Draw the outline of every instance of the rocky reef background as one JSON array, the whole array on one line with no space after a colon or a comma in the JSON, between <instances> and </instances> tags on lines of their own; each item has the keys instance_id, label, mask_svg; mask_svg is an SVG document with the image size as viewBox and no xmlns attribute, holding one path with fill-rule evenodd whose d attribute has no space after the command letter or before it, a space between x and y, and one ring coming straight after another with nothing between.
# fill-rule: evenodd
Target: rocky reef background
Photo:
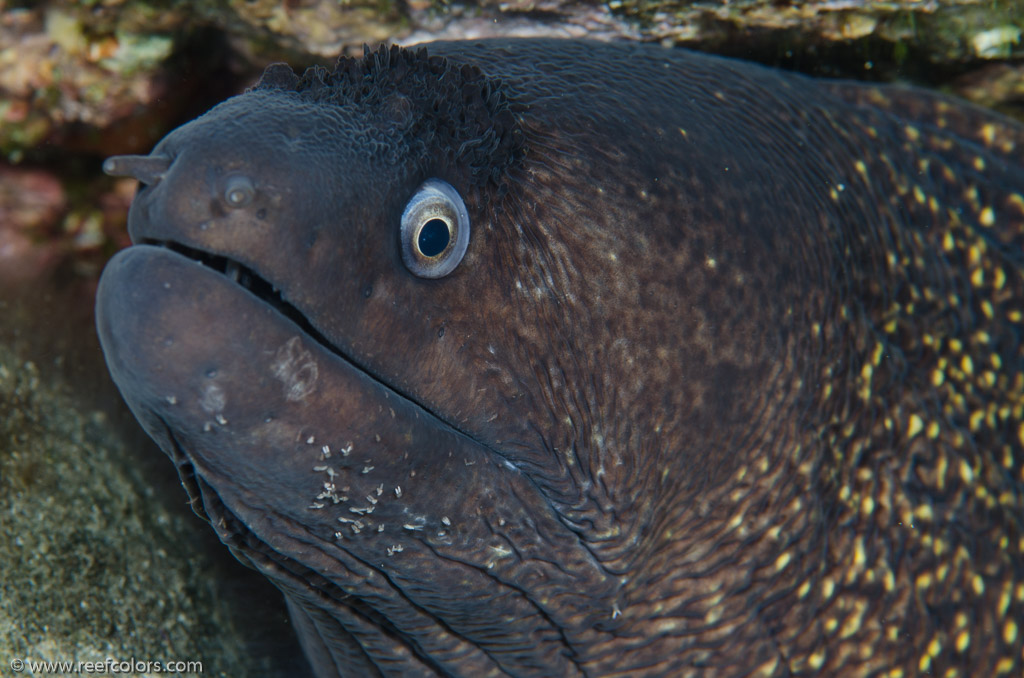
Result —
<instances>
[{"instance_id":1,"label":"rocky reef background","mask_svg":"<svg viewBox=\"0 0 1024 678\"><path fill-rule=\"evenodd\" d=\"M607 3L560 0L288 0L280 3L263 0L0 0L0 673L16 658L40 660L174 659L203 661L205 675L234 676L303 675L304 667L276 590L232 560L207 527L189 511L170 463L140 432L106 375L92 324L93 292L104 261L128 242L123 224L136 183L102 176L100 164L110 154L146 152L170 130L252 83L268 62L287 61L297 68L332 63L340 53L358 53L364 44L517 35L648 41L703 50L824 76L913 83L943 90L1024 120L1024 2L1017 0L611 0Z\"/></svg>"}]
</instances>

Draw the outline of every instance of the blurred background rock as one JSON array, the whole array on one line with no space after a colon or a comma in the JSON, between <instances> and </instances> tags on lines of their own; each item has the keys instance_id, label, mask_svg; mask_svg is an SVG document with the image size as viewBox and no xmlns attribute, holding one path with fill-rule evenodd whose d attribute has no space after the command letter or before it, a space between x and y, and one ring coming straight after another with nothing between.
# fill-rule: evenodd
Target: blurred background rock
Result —
<instances>
[{"instance_id":1,"label":"blurred background rock","mask_svg":"<svg viewBox=\"0 0 1024 678\"><path fill-rule=\"evenodd\" d=\"M791 0L612 0L606 3L557 0L485 0L461 3L442 0L56 0L26 1L0 0L0 422L0 637L0 663L15 657L73 660L114 658L202 660L205 675L253 676L302 673L302 665L278 595L268 584L233 562L208 529L188 511L170 463L139 431L106 377L91 321L95 281L107 257L128 243L123 223L136 183L101 175L102 158L116 153L145 153L167 132L252 83L268 62L287 61L297 69L331 62L368 44L498 36L553 36L653 42L719 53L821 76L904 82L940 89L1024 120L1024 3L1019 0Z\"/></svg>"}]
</instances>

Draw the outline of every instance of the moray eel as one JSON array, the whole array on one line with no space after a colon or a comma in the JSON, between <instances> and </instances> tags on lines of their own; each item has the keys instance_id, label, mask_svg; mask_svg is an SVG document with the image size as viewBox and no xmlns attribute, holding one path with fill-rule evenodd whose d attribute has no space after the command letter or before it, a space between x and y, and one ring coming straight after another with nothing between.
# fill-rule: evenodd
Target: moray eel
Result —
<instances>
[{"instance_id":1,"label":"moray eel","mask_svg":"<svg viewBox=\"0 0 1024 678\"><path fill-rule=\"evenodd\" d=\"M100 283L96 319L109 369L139 421L174 461L194 506L241 561L262 572L283 592L315 675L578 676L1021 675L1024 622L1024 127L990 112L927 91L814 80L745 63L651 46L527 40L436 43L415 51L391 46L297 75L285 65L271 65L256 86L166 136L149 156L111 157L105 170L142 181L128 219L133 245L110 260Z\"/></svg>"}]
</instances>

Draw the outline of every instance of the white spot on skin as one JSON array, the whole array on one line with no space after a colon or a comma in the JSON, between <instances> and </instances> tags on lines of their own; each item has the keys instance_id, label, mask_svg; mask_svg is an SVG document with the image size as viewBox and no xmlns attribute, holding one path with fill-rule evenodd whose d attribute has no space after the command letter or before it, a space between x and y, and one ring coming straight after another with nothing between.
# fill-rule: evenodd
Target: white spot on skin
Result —
<instances>
[{"instance_id":1,"label":"white spot on skin","mask_svg":"<svg viewBox=\"0 0 1024 678\"><path fill-rule=\"evenodd\" d=\"M176 397L172 395L165 397L166 402L171 405L176 405L178 401Z\"/></svg>"},{"instance_id":2,"label":"white spot on skin","mask_svg":"<svg viewBox=\"0 0 1024 678\"><path fill-rule=\"evenodd\" d=\"M226 396L222 388L215 383L207 383L199 402L200 407L207 413L212 415L221 412L224 408L226 404Z\"/></svg>"},{"instance_id":3,"label":"white spot on skin","mask_svg":"<svg viewBox=\"0 0 1024 678\"><path fill-rule=\"evenodd\" d=\"M301 340L299 336L294 336L277 350L274 360L270 365L271 373L283 383L285 399L292 402L305 399L314 389L318 376L318 366L311 353L301 346Z\"/></svg>"}]
</instances>

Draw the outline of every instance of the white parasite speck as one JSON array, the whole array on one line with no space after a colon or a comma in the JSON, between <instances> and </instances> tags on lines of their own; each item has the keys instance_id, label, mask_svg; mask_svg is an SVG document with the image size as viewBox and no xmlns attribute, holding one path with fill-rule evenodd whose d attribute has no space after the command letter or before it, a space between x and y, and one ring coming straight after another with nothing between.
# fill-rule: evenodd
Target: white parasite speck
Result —
<instances>
[{"instance_id":1,"label":"white parasite speck","mask_svg":"<svg viewBox=\"0 0 1024 678\"><path fill-rule=\"evenodd\" d=\"M319 466L315 466L311 469L315 472L322 472L326 471L329 467L325 465L321 465Z\"/></svg>"},{"instance_id":2,"label":"white parasite speck","mask_svg":"<svg viewBox=\"0 0 1024 678\"><path fill-rule=\"evenodd\" d=\"M212 429L212 423L210 422L205 422L203 425L203 431L206 432L210 432Z\"/></svg>"},{"instance_id":3,"label":"white parasite speck","mask_svg":"<svg viewBox=\"0 0 1024 678\"><path fill-rule=\"evenodd\" d=\"M402 494L402 490L400 486L396 486L394 490L395 494L397 498L401 498Z\"/></svg>"},{"instance_id":4,"label":"white parasite speck","mask_svg":"<svg viewBox=\"0 0 1024 678\"><path fill-rule=\"evenodd\" d=\"M330 457L331 453L329 445L323 445L321 449L321 451L322 455L325 459Z\"/></svg>"},{"instance_id":5,"label":"white parasite speck","mask_svg":"<svg viewBox=\"0 0 1024 678\"><path fill-rule=\"evenodd\" d=\"M306 508L311 509L320 509L324 508L325 504L317 501Z\"/></svg>"},{"instance_id":6,"label":"white parasite speck","mask_svg":"<svg viewBox=\"0 0 1024 678\"><path fill-rule=\"evenodd\" d=\"M496 546L488 546L489 550L497 557L501 558L506 557L512 553L511 549L507 547L502 545Z\"/></svg>"},{"instance_id":7,"label":"white parasite speck","mask_svg":"<svg viewBox=\"0 0 1024 678\"><path fill-rule=\"evenodd\" d=\"M348 445L340 450L342 456L348 456L352 450L353 446L352 447L352 443L348 443Z\"/></svg>"},{"instance_id":8,"label":"white parasite speck","mask_svg":"<svg viewBox=\"0 0 1024 678\"><path fill-rule=\"evenodd\" d=\"M383 524L379 524L377 528L377 532L380 533L384 531L385 527L386 526L382 523Z\"/></svg>"},{"instance_id":9,"label":"white parasite speck","mask_svg":"<svg viewBox=\"0 0 1024 678\"><path fill-rule=\"evenodd\" d=\"M343 535L342 534L341 532L334 532L334 536L336 540L341 540Z\"/></svg>"},{"instance_id":10,"label":"white parasite speck","mask_svg":"<svg viewBox=\"0 0 1024 678\"><path fill-rule=\"evenodd\" d=\"M381 440L380 436L379 434L375 434L375 441L379 443Z\"/></svg>"},{"instance_id":11,"label":"white parasite speck","mask_svg":"<svg viewBox=\"0 0 1024 678\"><path fill-rule=\"evenodd\" d=\"M306 444L311 445L315 444L315 437L314 435L310 435L306 440Z\"/></svg>"},{"instance_id":12,"label":"white parasite speck","mask_svg":"<svg viewBox=\"0 0 1024 678\"><path fill-rule=\"evenodd\" d=\"M172 395L168 395L165 399L168 404L172 405L176 405L178 401L176 397Z\"/></svg>"},{"instance_id":13,"label":"white parasite speck","mask_svg":"<svg viewBox=\"0 0 1024 678\"><path fill-rule=\"evenodd\" d=\"M616 619L622 615L622 613L617 603L612 606L612 619Z\"/></svg>"},{"instance_id":14,"label":"white parasite speck","mask_svg":"<svg viewBox=\"0 0 1024 678\"><path fill-rule=\"evenodd\" d=\"M376 467L371 465L372 466L364 466L362 470L361 469L361 474L367 474Z\"/></svg>"},{"instance_id":15,"label":"white parasite speck","mask_svg":"<svg viewBox=\"0 0 1024 678\"><path fill-rule=\"evenodd\" d=\"M420 525L407 524L409 523L403 525L403 528L407 530L414 531L419 531L423 529L424 528Z\"/></svg>"},{"instance_id":16,"label":"white parasite speck","mask_svg":"<svg viewBox=\"0 0 1024 678\"><path fill-rule=\"evenodd\" d=\"M376 505L379 501L372 495L366 495L366 500L370 502L372 505Z\"/></svg>"},{"instance_id":17,"label":"white parasite speck","mask_svg":"<svg viewBox=\"0 0 1024 678\"><path fill-rule=\"evenodd\" d=\"M391 556L404 550L404 546L400 545L394 545L386 548L387 556Z\"/></svg>"},{"instance_id":18,"label":"white parasite speck","mask_svg":"<svg viewBox=\"0 0 1024 678\"><path fill-rule=\"evenodd\" d=\"M442 517L441 521L444 525L448 526L452 525L450 520L447 516L443 516L445 517Z\"/></svg>"},{"instance_id":19,"label":"white parasite speck","mask_svg":"<svg viewBox=\"0 0 1024 678\"><path fill-rule=\"evenodd\" d=\"M215 418L216 418L217 423L223 426L227 425L228 422L226 418L221 414L217 414Z\"/></svg>"},{"instance_id":20,"label":"white parasite speck","mask_svg":"<svg viewBox=\"0 0 1024 678\"><path fill-rule=\"evenodd\" d=\"M351 512L358 515L365 515L373 512L373 507L350 507L349 510Z\"/></svg>"},{"instance_id":21,"label":"white parasite speck","mask_svg":"<svg viewBox=\"0 0 1024 678\"><path fill-rule=\"evenodd\" d=\"M384 489L384 484L382 483L375 489L376 496L380 497L383 493Z\"/></svg>"}]
</instances>

